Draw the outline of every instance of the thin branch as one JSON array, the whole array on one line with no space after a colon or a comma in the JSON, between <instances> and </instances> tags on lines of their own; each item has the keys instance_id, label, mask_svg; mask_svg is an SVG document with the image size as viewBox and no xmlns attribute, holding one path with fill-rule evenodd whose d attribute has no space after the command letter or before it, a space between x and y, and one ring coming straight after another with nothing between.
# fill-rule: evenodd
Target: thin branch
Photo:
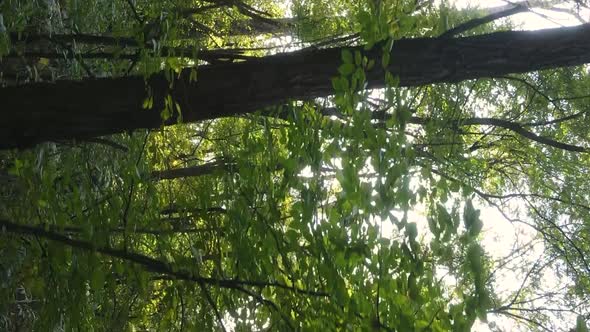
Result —
<instances>
[{"instance_id":1,"label":"thin branch","mask_svg":"<svg viewBox=\"0 0 590 332\"><path fill-rule=\"evenodd\" d=\"M206 277L195 276L192 272L174 268L167 263L144 255L123 250L106 247L100 247L93 243L70 238L64 235L54 232L46 230L44 226L38 227L31 226L13 223L7 220L0 219L0 233L6 232L28 236L35 236L63 244L67 246L89 252L92 252L120 259L139 265L145 270L149 272L162 274L176 279L203 283L229 289L240 289L246 286L262 288L271 287L282 289L299 294L320 297L330 297L330 294L326 292L302 289L284 284L274 281L258 281L234 279L221 279Z\"/></svg>"},{"instance_id":2,"label":"thin branch","mask_svg":"<svg viewBox=\"0 0 590 332\"><path fill-rule=\"evenodd\" d=\"M488 118L473 118L460 121L461 125L469 125L473 124L482 125L490 125L503 128L514 132L522 136L538 143L554 147L560 149L573 152L589 152L589 148L564 143L556 141L550 138L538 135L525 129L521 124L502 119Z\"/></svg>"},{"instance_id":3,"label":"thin branch","mask_svg":"<svg viewBox=\"0 0 590 332\"><path fill-rule=\"evenodd\" d=\"M192 8L177 9L176 12L180 17L188 17L192 15L201 14L209 10L224 7L225 5L226 4L219 3L217 4L213 4Z\"/></svg>"},{"instance_id":4,"label":"thin branch","mask_svg":"<svg viewBox=\"0 0 590 332\"><path fill-rule=\"evenodd\" d=\"M219 171L224 171L229 170L236 167L235 164L228 163L222 160L220 161L215 161L199 165L181 168L167 169L169 170L154 171L151 173L151 177L156 180L161 180L181 178L198 176L212 174Z\"/></svg>"},{"instance_id":5,"label":"thin branch","mask_svg":"<svg viewBox=\"0 0 590 332\"><path fill-rule=\"evenodd\" d=\"M541 257L539 257L532 267L528 270L523 279L521 282L520 286L510 302L506 305L499 308L500 309L512 307L514 304L518 299L524 288L527 281L540 262ZM540 272L540 270L535 272Z\"/></svg>"},{"instance_id":6,"label":"thin branch","mask_svg":"<svg viewBox=\"0 0 590 332\"><path fill-rule=\"evenodd\" d=\"M96 137L97 138L87 138L83 139L83 141L91 143L95 143L104 145L109 146L127 153L129 149L125 146L109 139Z\"/></svg>"},{"instance_id":7,"label":"thin branch","mask_svg":"<svg viewBox=\"0 0 590 332\"><path fill-rule=\"evenodd\" d=\"M506 10L490 14L486 16L479 18L473 19L464 23L460 24L460 25L447 31L440 35L440 38L450 38L457 35L462 33L473 29L479 26L496 20L502 18L514 15L518 13L529 11L528 7L519 4L514 7Z\"/></svg>"},{"instance_id":8,"label":"thin branch","mask_svg":"<svg viewBox=\"0 0 590 332\"><path fill-rule=\"evenodd\" d=\"M545 99L551 103L555 108L561 111L563 111L560 106L556 101L555 99L551 98L546 94L539 89L540 88L536 86L525 79L518 77L507 75L501 75L497 76L492 77L494 78L503 79L515 81L519 82L525 85L531 89L536 93L540 95Z\"/></svg>"},{"instance_id":9,"label":"thin branch","mask_svg":"<svg viewBox=\"0 0 590 332\"><path fill-rule=\"evenodd\" d=\"M514 198L522 198L533 197L539 199L545 199L555 201L562 203L567 204L581 208L590 211L590 206L588 206L581 204L561 199L562 198L551 196L547 196L535 193L512 193L500 195L486 193L470 185L439 170L431 168L431 171L436 174L443 177L448 180L460 183L467 186L475 193L485 199L498 199L502 200Z\"/></svg>"},{"instance_id":10,"label":"thin branch","mask_svg":"<svg viewBox=\"0 0 590 332\"><path fill-rule=\"evenodd\" d=\"M468 118L449 121L454 126L481 125L488 125L503 128L511 131L538 143L573 152L590 152L589 148L569 144L560 142L548 137L538 135L524 128L524 125L507 120L494 118L479 118ZM409 118L406 123L424 125L433 120L429 118L415 117ZM326 108L321 111L324 116L344 116L335 108ZM387 119L380 112L373 112L372 117L376 118ZM389 118L391 114L386 117ZM278 115L279 117L284 115ZM575 116L580 116L576 114Z\"/></svg>"},{"instance_id":11,"label":"thin branch","mask_svg":"<svg viewBox=\"0 0 590 332\"><path fill-rule=\"evenodd\" d=\"M547 9L547 10L556 12L563 13L570 15L577 19L579 23L583 24L585 23L589 23L577 12L575 12L572 8L572 10L565 8L561 8L554 6Z\"/></svg>"},{"instance_id":12,"label":"thin branch","mask_svg":"<svg viewBox=\"0 0 590 332\"><path fill-rule=\"evenodd\" d=\"M90 45L95 45L114 46L122 48L137 48L142 47L148 50L153 50L152 40L148 40L144 45L140 44L136 39L129 37L116 37L87 34L43 34L29 33L21 35L15 33L11 33L11 40L14 42L22 41L28 43L40 40L47 40L62 46L68 43L74 43ZM164 46L160 48L161 53L167 56L176 56L195 57L200 60L211 62L225 60L229 61L254 59L258 57L243 55L244 50L237 49L228 49L198 50L195 55L195 49L191 47L172 47ZM102 52L77 53L76 55L82 59L118 59L135 60L139 58L139 53L132 54L100 51ZM4 56L9 58L22 57L39 57L53 59L59 59L64 57L64 54L60 52L36 51L27 51L23 52L12 52Z\"/></svg>"},{"instance_id":13,"label":"thin branch","mask_svg":"<svg viewBox=\"0 0 590 332\"><path fill-rule=\"evenodd\" d=\"M277 312L290 328L291 331L295 331L295 329L292 324L290 320L279 308L276 303L273 302L252 291L242 287L238 286L239 287L235 288L247 294L257 300L257 301L270 307Z\"/></svg>"},{"instance_id":14,"label":"thin branch","mask_svg":"<svg viewBox=\"0 0 590 332\"><path fill-rule=\"evenodd\" d=\"M488 313L501 314L509 317L516 320L522 320L528 323L532 326L536 326L546 331L551 332L552 332L552 330L546 327L546 326L539 322L524 316L516 314L510 312L505 310L501 310L493 309L494 310L489 310Z\"/></svg>"},{"instance_id":15,"label":"thin branch","mask_svg":"<svg viewBox=\"0 0 590 332\"><path fill-rule=\"evenodd\" d=\"M198 233L217 232L220 230L217 226L216 228L211 227L209 228L182 228L162 229L140 228L134 228L131 233L134 234L145 234L156 235L190 233ZM50 230L54 231L61 230L67 233L79 233L83 232L83 228L72 226L66 226L62 228L49 227ZM113 228L105 230L108 233L120 233L129 232L129 231L119 227L120 228Z\"/></svg>"},{"instance_id":16,"label":"thin branch","mask_svg":"<svg viewBox=\"0 0 590 332\"><path fill-rule=\"evenodd\" d=\"M172 204L160 211L160 214L165 215L169 215L177 213L203 214L218 213L227 213L227 210L225 208L221 207L197 208L186 208L180 207Z\"/></svg>"},{"instance_id":17,"label":"thin branch","mask_svg":"<svg viewBox=\"0 0 590 332\"><path fill-rule=\"evenodd\" d=\"M223 332L226 332L227 330L224 325L222 317L216 304L211 296L210 292L207 289L205 284L201 282L198 283L202 291L205 295L205 298L212 308Z\"/></svg>"},{"instance_id":18,"label":"thin branch","mask_svg":"<svg viewBox=\"0 0 590 332\"><path fill-rule=\"evenodd\" d=\"M530 208L534 211L537 216L548 223L561 234L564 238L578 254L584 266L587 273L590 273L590 266L587 261L584 254L580 248L568 234L566 234L564 230L552 220L540 212L529 200L525 199Z\"/></svg>"},{"instance_id":19,"label":"thin branch","mask_svg":"<svg viewBox=\"0 0 590 332\"><path fill-rule=\"evenodd\" d=\"M586 109L571 115L556 119L548 121L536 122L534 122L522 124L524 126L544 126L563 122L567 121L572 120L581 116L588 112L588 110Z\"/></svg>"},{"instance_id":20,"label":"thin branch","mask_svg":"<svg viewBox=\"0 0 590 332\"><path fill-rule=\"evenodd\" d=\"M144 24L144 19L140 17L136 8L132 1L133 0L126 0L126 1L130 8L132 12L134 17L140 24Z\"/></svg>"}]
</instances>

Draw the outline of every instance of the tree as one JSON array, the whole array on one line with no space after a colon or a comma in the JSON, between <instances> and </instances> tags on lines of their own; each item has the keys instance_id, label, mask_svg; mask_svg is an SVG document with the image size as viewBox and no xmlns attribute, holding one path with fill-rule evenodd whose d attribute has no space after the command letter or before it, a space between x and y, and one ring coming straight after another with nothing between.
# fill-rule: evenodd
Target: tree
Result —
<instances>
[{"instance_id":1,"label":"tree","mask_svg":"<svg viewBox=\"0 0 590 332\"><path fill-rule=\"evenodd\" d=\"M20 106L2 122L3 147L27 146L31 149L0 151L0 253L0 323L3 329L64 330L326 330L467 331L486 320L501 327L503 316L529 330L583 330L588 312L588 189L588 90L590 83L586 66L564 67L588 62L588 25L537 32L492 32L481 24L523 10L519 7L463 22L455 10L412 1L389 2L337 3L338 13L354 18L346 35L329 38L329 44L285 54L260 55L267 46L242 36L223 35L235 20L283 17L269 2L115 2L97 0L81 8L64 2L71 19L50 26L58 31L19 30L21 22L43 21L45 8L6 18L11 58L47 66L71 79L3 87L0 94L5 103ZM489 243L490 209L497 209L522 232L505 253L498 252L502 243ZM214 33L216 37L186 40L196 27L201 34ZM300 2L302 12L319 13L313 2ZM238 48L210 50L214 42ZM547 272L561 277L554 283L546 281ZM45 40L45 48L33 55L39 40ZM64 58L41 56L66 51ZM195 61L210 62L192 71ZM509 278L522 281L510 287Z\"/></svg>"},{"instance_id":2,"label":"tree","mask_svg":"<svg viewBox=\"0 0 590 332\"><path fill-rule=\"evenodd\" d=\"M41 141L77 138L81 139L143 128L157 128L162 122L161 112L169 95L182 114L182 120L190 122L248 113L289 100L308 99L325 96L333 92L331 80L337 73L343 48L319 50L306 50L293 53L281 54L244 62L199 67L196 82L192 79L190 69L180 73L173 83L168 83L163 74L151 78L148 83L153 95L146 96L143 77L131 77L89 80L81 82L61 82L20 87L8 87L0 90L0 96L6 104L20 110L10 114L2 127L3 148L31 145ZM477 78L502 76L511 73L518 73L581 64L590 62L590 24L573 27L531 32L499 32L487 35L461 38L417 39L401 40L394 43L386 69L399 80L399 86L417 86L434 83L448 83ZM377 64L366 70L360 83L372 88L383 86L385 74L380 65L382 58L381 46L376 46L376 51L366 52L360 47L347 49L350 54L363 51L363 56ZM141 111L145 98L150 98L150 111ZM176 117L171 114L165 117L168 123L175 123ZM350 63L350 75L354 70L354 64ZM171 107L170 113L177 113L176 107Z\"/></svg>"}]
</instances>

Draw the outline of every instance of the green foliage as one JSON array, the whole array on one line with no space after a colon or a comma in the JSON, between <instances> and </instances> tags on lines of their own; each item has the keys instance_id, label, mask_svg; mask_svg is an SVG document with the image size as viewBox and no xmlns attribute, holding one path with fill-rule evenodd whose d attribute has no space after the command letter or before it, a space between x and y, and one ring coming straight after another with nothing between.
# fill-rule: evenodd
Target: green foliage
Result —
<instances>
[{"instance_id":1,"label":"green foliage","mask_svg":"<svg viewBox=\"0 0 590 332\"><path fill-rule=\"evenodd\" d=\"M587 332L588 330L586 323L583 317L582 316L578 316L577 318L575 332Z\"/></svg>"},{"instance_id":2,"label":"green foliage","mask_svg":"<svg viewBox=\"0 0 590 332\"><path fill-rule=\"evenodd\" d=\"M570 283L560 293L571 298L565 306L576 316L576 331L587 331L583 314L587 307L572 300L588 296L590 284L585 256L589 251L588 154L576 154L539 144L504 127L485 126L473 119L495 117L518 124L538 136L587 147L588 69L576 68L520 75L503 80L490 79L409 89L398 86L398 79L388 71L399 38L436 35L479 12L460 12L446 6L418 6L416 1L371 1L351 2L294 1L291 8L298 21L298 41L322 47L359 37L365 48L349 45L340 52L338 71L333 74L333 97L308 101L289 101L254 114L70 142L46 142L26 151L0 151L0 329L106 331L167 330L312 330L469 331L477 323L492 321L502 314L541 330L550 318L543 306L532 307L541 296L543 269L550 267ZM153 73L162 72L170 91L154 91L148 86L143 108L154 108L154 95L166 96L160 114L163 124L182 121L181 97L172 93L178 75L189 74L192 84L199 84L197 64L221 65L235 56L261 55L275 41L268 36L236 35L235 23L246 20L252 29L282 15L280 4L267 1L196 2L94 0L90 1L2 1L0 56L21 55L26 66L50 70L50 78L22 76L19 68L2 67L3 72L19 74L13 82L137 74L149 79ZM540 261L518 271L523 286L512 293L498 285L507 262L496 258L485 243L484 206L506 208L514 197L546 244ZM87 41L34 43L27 40L36 34L109 36L119 41L95 45ZM367 91L376 72L388 83L384 91ZM58 56L52 58L26 55L37 47ZM202 56L217 46L227 48L210 59ZM508 256L516 256L525 249L517 248Z\"/></svg>"}]
</instances>

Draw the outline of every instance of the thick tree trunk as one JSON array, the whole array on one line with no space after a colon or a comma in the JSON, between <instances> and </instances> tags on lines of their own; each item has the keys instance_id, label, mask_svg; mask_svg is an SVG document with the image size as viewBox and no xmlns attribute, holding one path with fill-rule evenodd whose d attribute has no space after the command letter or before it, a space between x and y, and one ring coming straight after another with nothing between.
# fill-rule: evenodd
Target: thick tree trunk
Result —
<instances>
[{"instance_id":1,"label":"thick tree trunk","mask_svg":"<svg viewBox=\"0 0 590 332\"><path fill-rule=\"evenodd\" d=\"M155 128L163 124L160 115L166 94L170 93L181 106L184 122L191 122L251 112L292 99L308 99L333 94L331 79L339 74L337 69L341 62L341 48L335 48L274 55L249 61L199 67L197 82L189 82L189 71L182 73L175 82L172 90L162 75L157 75L148 81L154 97L154 107L150 110L141 109L146 96L146 84L141 77L128 77L36 84L0 89L0 100L2 104L2 120L0 124L0 148L25 147L44 141L83 138L129 131L140 128ZM444 83L590 63L590 24L573 27L522 32L502 32L463 38L428 38L400 40L393 45L388 71L399 77L401 86L417 86L435 83ZM377 60L374 69L367 73L369 89L384 86L384 73L380 64L381 47L375 47L375 51L364 52L367 56Z\"/></svg>"}]
</instances>

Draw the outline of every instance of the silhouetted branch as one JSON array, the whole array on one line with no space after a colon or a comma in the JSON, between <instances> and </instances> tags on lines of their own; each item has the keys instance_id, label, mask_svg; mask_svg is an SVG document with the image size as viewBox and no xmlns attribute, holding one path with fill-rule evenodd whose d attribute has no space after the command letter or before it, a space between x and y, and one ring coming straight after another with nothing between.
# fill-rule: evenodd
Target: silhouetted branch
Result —
<instances>
[{"instance_id":1,"label":"silhouetted branch","mask_svg":"<svg viewBox=\"0 0 590 332\"><path fill-rule=\"evenodd\" d=\"M261 288L273 287L282 289L299 294L320 297L330 297L328 293L321 291L307 290L279 283L275 281L258 281L234 279L220 279L208 277L200 277L189 271L174 268L168 263L144 255L123 250L106 247L100 247L93 243L70 238L64 235L54 232L46 230L43 226L39 227L18 224L0 219L0 231L29 236L35 236L60 243L70 247L89 252L97 253L119 259L139 265L148 272L163 274L177 279L196 282L213 285L223 288L241 290L245 286Z\"/></svg>"},{"instance_id":2,"label":"silhouetted branch","mask_svg":"<svg viewBox=\"0 0 590 332\"><path fill-rule=\"evenodd\" d=\"M479 26L484 24L489 23L498 19L510 16L518 13L525 12L529 10L527 6L521 5L517 5L512 8L502 11L493 13L483 17L474 19L461 24L458 26L447 31L440 35L441 38L450 38L459 34L473 29Z\"/></svg>"}]
</instances>

